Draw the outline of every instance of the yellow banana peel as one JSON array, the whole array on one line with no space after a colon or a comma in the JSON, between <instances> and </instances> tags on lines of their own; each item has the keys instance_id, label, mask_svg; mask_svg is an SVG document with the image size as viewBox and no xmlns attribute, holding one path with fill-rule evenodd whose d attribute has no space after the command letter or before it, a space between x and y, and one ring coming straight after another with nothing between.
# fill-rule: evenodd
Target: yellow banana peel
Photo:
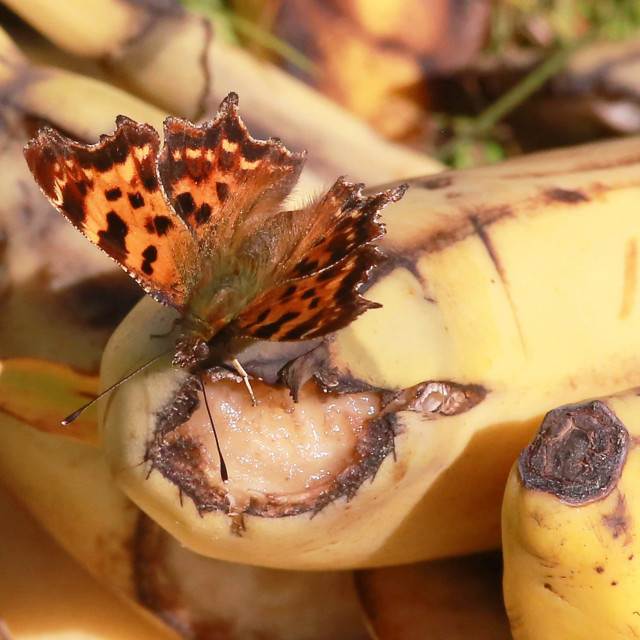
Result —
<instances>
[{"instance_id":1,"label":"yellow banana peel","mask_svg":"<svg viewBox=\"0 0 640 640\"><path fill-rule=\"evenodd\" d=\"M82 56L100 56L107 64L111 81L172 114L195 119L212 117L222 97L234 90L240 95L244 114L253 126L270 134L275 132L292 147L309 151L309 161L300 184L301 193L310 193L335 180L337 175L348 174L351 180L373 183L439 171L443 166L424 155L384 140L361 121L302 83L269 63L259 62L248 53L217 38L210 21L167 4L164 12L130 0L96 0L94 16L84 7L78 10L78 0L62 0L53 5L37 0L11 0L6 3L27 22L64 50ZM92 119L90 108L84 113L81 94L77 100L73 90L56 94L70 110L66 121ZM107 107L115 101L101 93L109 91L98 81L87 81L87 85ZM120 112L139 120L145 120L127 106L130 98L123 100ZM56 101L50 102L44 96L38 104L50 112L57 111ZM101 128L99 134L114 130L112 120ZM102 13L110 15L108 19L99 19ZM146 120L161 131L154 120ZM65 113L61 107L59 117Z\"/></svg>"},{"instance_id":2,"label":"yellow banana peel","mask_svg":"<svg viewBox=\"0 0 640 640\"><path fill-rule=\"evenodd\" d=\"M60 640L120 640L125 637L143 640L178 640L179 636L147 614L133 608L107 588L94 580L79 566L41 529L36 520L7 495L0 486L0 600L2 604L2 619L0 623L0 636L9 640L32 640L55 637Z\"/></svg>"},{"instance_id":3,"label":"yellow banana peel","mask_svg":"<svg viewBox=\"0 0 640 640\"><path fill-rule=\"evenodd\" d=\"M637 638L640 633L637 599L640 586L640 556L634 524L640 520L640 503L637 498L640 455L634 443L640 434L640 395L635 391L557 408L547 415L533 441L523 452L510 474L503 505L504 595L515 640L541 640L561 638L568 640L595 640Z\"/></svg>"}]
</instances>

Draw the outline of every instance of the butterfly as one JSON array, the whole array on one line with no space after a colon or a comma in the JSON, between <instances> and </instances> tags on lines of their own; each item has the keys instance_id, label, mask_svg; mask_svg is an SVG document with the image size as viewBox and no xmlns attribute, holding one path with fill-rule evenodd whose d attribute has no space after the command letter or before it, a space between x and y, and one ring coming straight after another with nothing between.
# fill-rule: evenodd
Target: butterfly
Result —
<instances>
[{"instance_id":1,"label":"butterfly","mask_svg":"<svg viewBox=\"0 0 640 640\"><path fill-rule=\"evenodd\" d=\"M369 273L381 261L381 253L372 243L385 232L378 214L383 207L402 198L406 184L370 195L363 194L363 186L340 179L324 194L297 209L289 210L282 204L292 192L305 161L305 153L292 153L276 137L265 141L252 138L239 115L237 94L231 92L223 101L215 118L199 126L172 116L164 122L164 146L154 128L119 115L115 132L92 145L78 143L45 125L25 147L25 157L34 178L46 197L76 228L114 260L156 300L180 312L180 331L173 360L176 365L192 369L207 358L211 342L223 329L228 335L275 341L310 340L345 327L364 311L380 305L363 298L359 292Z\"/></svg>"}]
</instances>

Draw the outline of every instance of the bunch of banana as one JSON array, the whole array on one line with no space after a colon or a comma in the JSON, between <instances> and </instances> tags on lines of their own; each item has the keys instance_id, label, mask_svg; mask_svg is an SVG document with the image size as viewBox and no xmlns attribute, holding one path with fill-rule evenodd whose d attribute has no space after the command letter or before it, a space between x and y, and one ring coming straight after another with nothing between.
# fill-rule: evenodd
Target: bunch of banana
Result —
<instances>
[{"instance_id":1,"label":"bunch of banana","mask_svg":"<svg viewBox=\"0 0 640 640\"><path fill-rule=\"evenodd\" d=\"M63 556L53 570L29 545L29 524L12 505L7 507L7 516L16 526L3 528L0 591L1 613L15 639L51 632L86 637L172 637L141 613L140 604L194 637L206 637L206 629L223 627L241 637L289 637L292 627L301 630L300 638L326 637L327 630L343 631L346 639L361 640L366 635L360 621L350 573L289 574L220 563L185 552L147 521L141 536L143 518L138 509L111 483L94 417L90 412L64 431L58 423L61 417L97 392L96 370L104 343L121 311L139 297L138 288L56 214L36 189L24 163L22 149L33 130L33 122L47 121L81 139L94 140L113 125L115 115L124 112L160 127L162 111L96 79L89 79L60 69L34 68L5 33L0 31L0 84L8 99L3 103L0 154L3 308L0 318L0 481L66 549L104 584L138 606L129 612L85 576L81 577ZM47 574L56 569L69 584L60 590ZM30 555L34 569L19 575L19 559ZM64 593L70 606L62 606L47 589ZM163 589L169 575L172 598L169 602ZM51 541L42 543L43 552L51 549ZM148 555L155 541L156 556ZM102 597L102 612L96 609Z\"/></svg>"},{"instance_id":2,"label":"bunch of banana","mask_svg":"<svg viewBox=\"0 0 640 640\"><path fill-rule=\"evenodd\" d=\"M436 171L442 166L426 156L383 140L361 121L302 83L268 63L259 63L246 52L220 40L207 20L183 10L179 3L166 2L162 9L132 0L94 0L86 4L71 0L62 0L54 5L33 0L5 0L5 4L57 46L72 55L101 60L100 72L111 82L133 92L167 112L195 120L213 115L222 97L233 91L240 94L246 121L267 137L275 132L283 139L309 152L309 160L300 184L301 192L308 192L334 181L337 175L347 173L352 180L373 183ZM57 58L57 50L18 31L15 35L19 43L24 40L26 51L39 61ZM68 120L83 120L86 106L75 102L74 92L67 95L61 89L58 95L67 101ZM97 135L113 130L115 113ZM120 112L138 118L124 106ZM105 107L113 101L105 98ZM73 124L66 131L75 132ZM155 120L146 120L155 126Z\"/></svg>"},{"instance_id":3,"label":"bunch of banana","mask_svg":"<svg viewBox=\"0 0 640 640\"><path fill-rule=\"evenodd\" d=\"M91 414L73 441L39 431L77 407L77 397L92 391L95 379L40 362L5 360L0 386L19 406L4 401L0 438L0 470L2 481L75 557L114 588L139 602L139 556L129 552L144 516L110 481L110 473L137 504L187 547L213 557L275 567L326 569L387 565L496 547L500 539L500 502L509 467L548 408L639 384L638 221L634 213L640 190L637 139L530 157L487 168L413 180L405 198L385 214L388 233L379 244L387 260L372 280L365 297L383 304L331 338L297 353L270 352L262 342L249 345L237 355L253 377L259 404L253 407L243 387L230 379L210 383L215 425L223 444L231 482L222 484L207 416L194 416L183 425L169 419L190 401L179 372L159 360L102 402L102 447ZM3 184L2 221L8 240L5 257L9 283L0 334L1 356L47 357L92 372L108 327L69 319L61 311L64 296L80 274L64 274L81 263L84 275L107 274L110 264L53 214L36 191L19 156L34 115L89 141L110 130L116 112L157 124L163 113L117 89L58 70L35 69L3 38L2 89L10 95L1 113L10 124L0 154ZM157 335L172 323L171 313L145 298L114 334L103 360L102 386L110 384L167 346ZM153 524L143 549L159 538L162 562L153 584L161 583L175 548ZM47 374L68 394L70 406L59 416L60 403L47 404ZM289 361L288 380L300 397L296 405L275 382L278 371ZM358 147L373 163L379 154L362 137ZM205 608L190 584L189 612ZM189 554L175 562L179 566L210 562ZM333 128L330 117L306 133ZM171 601L171 612L184 611L183 602ZM6 390L28 387L23 399ZM346 166L360 157L356 154L341 158ZM267 134L283 133L271 122ZM169 418L158 431L158 414Z\"/></svg>"},{"instance_id":4,"label":"bunch of banana","mask_svg":"<svg viewBox=\"0 0 640 640\"><path fill-rule=\"evenodd\" d=\"M104 449L118 482L133 500L186 546L206 555L269 566L314 569L384 565L481 550L500 545L500 502L509 467L549 407L638 384L640 356L637 247L640 227L633 205L640 195L635 139L581 149L533 156L495 166L413 181L405 198L384 212L387 232L380 245L388 260L365 295L382 305L295 360L292 379L314 377L321 387L338 393L319 393L313 382L302 387L297 406L284 389L273 389L275 371L300 353L275 353L260 342L237 350L237 357L253 377L259 402L254 408L242 386L224 379L209 386L213 420L229 472L229 481L222 483L210 421L202 407L188 423L180 424L193 404L182 373L160 360L115 391L102 406ZM171 346L170 338L149 337L167 333L175 314L145 298L114 334L102 359L104 388Z\"/></svg>"},{"instance_id":5,"label":"bunch of banana","mask_svg":"<svg viewBox=\"0 0 640 640\"><path fill-rule=\"evenodd\" d=\"M640 434L640 394L636 391L561 407L548 413L533 441L522 453L509 478L503 505L504 595L514 637L518 640L580 640L637 638L640 634L638 595L640 588L640 552L636 527L640 519L638 492L640 453L635 445Z\"/></svg>"}]
</instances>

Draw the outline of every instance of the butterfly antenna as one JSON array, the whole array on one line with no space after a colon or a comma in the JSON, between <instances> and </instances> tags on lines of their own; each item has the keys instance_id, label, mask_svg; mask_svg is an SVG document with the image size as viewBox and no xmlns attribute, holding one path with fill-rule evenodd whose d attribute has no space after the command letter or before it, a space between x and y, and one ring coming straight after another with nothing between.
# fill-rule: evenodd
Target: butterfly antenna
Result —
<instances>
[{"instance_id":1,"label":"butterfly antenna","mask_svg":"<svg viewBox=\"0 0 640 640\"><path fill-rule=\"evenodd\" d=\"M100 399L121 385L126 382L152 364L172 351L172 348L166 351L161 353L126 376L118 381L102 392L95 398L72 413L60 422L63 426L67 426L74 421L87 409Z\"/></svg>"},{"instance_id":2,"label":"butterfly antenna","mask_svg":"<svg viewBox=\"0 0 640 640\"><path fill-rule=\"evenodd\" d=\"M200 374L197 375L204 398L205 405L212 428L215 440L217 450L220 462L220 472L223 482L228 481L228 473L221 449L218 437L213 420L208 401L204 382Z\"/></svg>"}]
</instances>

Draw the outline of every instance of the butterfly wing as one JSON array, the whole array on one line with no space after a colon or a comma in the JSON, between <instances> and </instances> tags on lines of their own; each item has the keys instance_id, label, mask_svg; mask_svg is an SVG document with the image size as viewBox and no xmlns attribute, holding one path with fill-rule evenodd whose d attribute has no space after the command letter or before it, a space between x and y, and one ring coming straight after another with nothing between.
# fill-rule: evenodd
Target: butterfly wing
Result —
<instances>
[{"instance_id":1,"label":"butterfly wing","mask_svg":"<svg viewBox=\"0 0 640 640\"><path fill-rule=\"evenodd\" d=\"M139 282L144 289L159 301L182 310L186 305L192 285L189 279L193 269L195 240L193 232L168 204L160 184L156 163L160 144L158 135L153 128L121 116L117 120L117 128L113 136L105 136L95 145L79 144L48 127L43 128L25 149L25 157L38 185L56 208L77 228Z\"/></svg>"},{"instance_id":2,"label":"butterfly wing","mask_svg":"<svg viewBox=\"0 0 640 640\"><path fill-rule=\"evenodd\" d=\"M276 284L268 288L240 314L235 323L239 335L271 340L292 340L316 338L344 327L366 310L379 305L362 298L359 291L371 269L381 261L381 254L371 243L385 231L378 214L384 206L401 198L408 185L404 185L369 196L362 196L361 186L339 179L326 195L299 211L286 212L272 222L280 226L280 242L273 260L279 271L273 278Z\"/></svg>"},{"instance_id":3,"label":"butterfly wing","mask_svg":"<svg viewBox=\"0 0 640 640\"><path fill-rule=\"evenodd\" d=\"M238 96L232 92L222 103L216 118L197 127L180 118L168 118L165 122L165 143L159 162L159 172L169 201L179 215L195 232L202 248L210 253L218 251L232 252L239 241L264 224L266 219L279 212L283 201L290 193L298 178L304 162L304 154L291 153L277 140L257 141L250 136L238 113Z\"/></svg>"}]
</instances>

